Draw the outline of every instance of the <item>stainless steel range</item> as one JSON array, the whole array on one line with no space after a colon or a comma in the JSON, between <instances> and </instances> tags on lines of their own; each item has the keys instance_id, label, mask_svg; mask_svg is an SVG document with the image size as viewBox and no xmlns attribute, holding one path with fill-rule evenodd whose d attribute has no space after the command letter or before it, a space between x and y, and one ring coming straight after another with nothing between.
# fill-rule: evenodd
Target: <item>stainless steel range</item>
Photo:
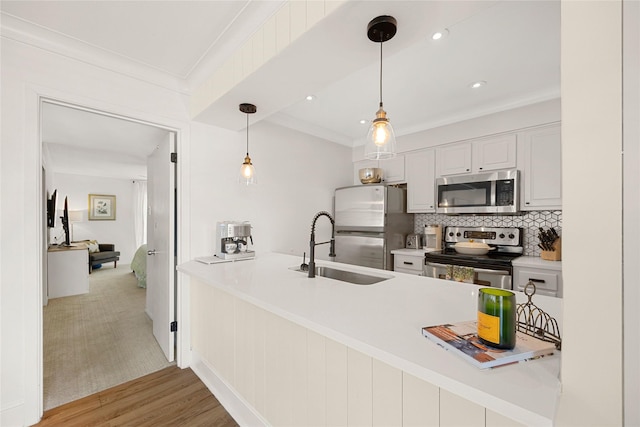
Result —
<instances>
[{"instance_id":1,"label":"stainless steel range","mask_svg":"<svg viewBox=\"0 0 640 427\"><path fill-rule=\"evenodd\" d=\"M484 286L489 286L512 290L512 260L522 255L523 251L523 230L519 228L487 227L455 227L449 226L444 229L443 239L444 243L442 251L429 252L425 254L425 260L423 268L423 276L445 279L452 266L467 267L467 271L473 272L473 283ZM487 244L492 248L484 255L468 255L457 253L453 246L459 242L470 242L470 241Z\"/></svg>"}]
</instances>

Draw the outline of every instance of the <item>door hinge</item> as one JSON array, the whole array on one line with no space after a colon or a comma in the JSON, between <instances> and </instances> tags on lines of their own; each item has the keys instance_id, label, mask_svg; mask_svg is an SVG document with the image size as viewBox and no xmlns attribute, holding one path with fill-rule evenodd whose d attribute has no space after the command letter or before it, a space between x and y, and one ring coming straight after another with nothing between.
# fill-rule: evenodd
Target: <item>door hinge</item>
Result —
<instances>
[{"instance_id":1,"label":"door hinge","mask_svg":"<svg viewBox=\"0 0 640 427\"><path fill-rule=\"evenodd\" d=\"M173 332L177 332L178 328L178 324L177 321L172 321L170 325L170 331Z\"/></svg>"},{"instance_id":2,"label":"door hinge","mask_svg":"<svg viewBox=\"0 0 640 427\"><path fill-rule=\"evenodd\" d=\"M178 159L177 153L171 153L171 162L173 163L177 163L177 157Z\"/></svg>"}]
</instances>

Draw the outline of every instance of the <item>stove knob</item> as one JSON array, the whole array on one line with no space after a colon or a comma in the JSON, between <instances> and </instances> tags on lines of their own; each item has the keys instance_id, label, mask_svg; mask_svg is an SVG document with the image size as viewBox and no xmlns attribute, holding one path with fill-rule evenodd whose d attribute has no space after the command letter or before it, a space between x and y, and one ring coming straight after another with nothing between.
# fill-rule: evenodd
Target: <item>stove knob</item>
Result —
<instances>
[{"instance_id":1,"label":"stove knob","mask_svg":"<svg viewBox=\"0 0 640 427\"><path fill-rule=\"evenodd\" d=\"M454 234L453 232L449 232L449 236L451 237L455 235Z\"/></svg>"},{"instance_id":2,"label":"stove knob","mask_svg":"<svg viewBox=\"0 0 640 427\"><path fill-rule=\"evenodd\" d=\"M510 239L514 239L515 237L516 236L512 233L510 233L509 236Z\"/></svg>"},{"instance_id":3,"label":"stove knob","mask_svg":"<svg viewBox=\"0 0 640 427\"><path fill-rule=\"evenodd\" d=\"M498 236L502 239L506 238L504 237L506 236L502 233Z\"/></svg>"},{"instance_id":4,"label":"stove knob","mask_svg":"<svg viewBox=\"0 0 640 427\"><path fill-rule=\"evenodd\" d=\"M455 236L460 237L461 235L461 233L459 232L455 234L457 235Z\"/></svg>"}]
</instances>

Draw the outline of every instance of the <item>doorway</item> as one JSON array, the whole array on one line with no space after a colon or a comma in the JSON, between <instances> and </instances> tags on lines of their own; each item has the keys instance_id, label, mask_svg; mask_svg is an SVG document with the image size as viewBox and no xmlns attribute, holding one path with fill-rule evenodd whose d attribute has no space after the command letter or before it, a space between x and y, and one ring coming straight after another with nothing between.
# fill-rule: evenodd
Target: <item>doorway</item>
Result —
<instances>
[{"instance_id":1,"label":"doorway","mask_svg":"<svg viewBox=\"0 0 640 427\"><path fill-rule=\"evenodd\" d=\"M56 179L64 175L67 187L72 182L78 181L78 188L67 192L75 192L74 210L84 211L83 222L71 224L74 240L82 240L92 236L106 243L115 243L123 255L116 269L108 266L93 272L90 277L93 283L112 277L114 283L135 278L133 272L125 270L133 255L130 241L124 238L122 229L129 229L127 204L132 202L131 198L119 197L117 203L116 220L110 222L92 223L88 221L87 196L93 192L108 193L104 186L111 182L133 182L133 178L141 180L140 171L146 169L147 158L170 140L175 141L178 132L173 129L127 117L48 99L42 99L40 104L41 118L41 141L43 156L43 190L45 194L56 187ZM86 353L79 360L88 360L77 369L79 379L84 375L94 376L105 374L108 358L104 359L106 352L94 351L99 334L84 331L84 348L65 349L71 353L65 359L66 364L81 352ZM172 190L166 190L166 197L174 206L170 211L175 214L176 191L175 168L171 172ZM174 214L169 218L171 231L162 237L176 247L177 231ZM99 316L96 309L89 309L88 317L81 321L71 322L74 330L90 324L89 320ZM115 286L106 285L106 289L109 293L104 302L95 307L109 306L115 298L113 292ZM166 293L171 293L171 301L175 301L174 275L165 282ZM155 313L164 319L175 319L175 307L167 307L167 313ZM168 265L162 267L162 271L175 271L176 257L167 258ZM43 303L47 303L46 268L43 275ZM97 290L94 295L71 296L66 298L91 300L98 296ZM120 330L114 335L119 338L129 328L114 324L113 329ZM73 310L75 315L87 310L79 301ZM118 137L124 133L136 140L135 145L125 138L125 143ZM93 363L96 368L93 373L87 374L85 370L87 363ZM51 242L51 234L45 226L45 247ZM86 129L92 124L99 126L88 137ZM131 311L123 309L124 303L117 303L115 309L123 313ZM142 351L139 340L129 351ZM90 190L87 182L102 188L98 191ZM146 296L142 313L149 313ZM173 347L169 360L163 357L165 363L173 362ZM144 369L165 366L153 365L144 367L140 376L145 374ZM131 379L119 376L114 381L120 382ZM106 323L114 320L103 314L102 318ZM48 363L43 344L43 363ZM107 174L97 179L96 172ZM44 325L44 334L48 333L48 325ZM170 152L177 152L173 146ZM129 370L137 373L136 368Z\"/></svg>"}]
</instances>

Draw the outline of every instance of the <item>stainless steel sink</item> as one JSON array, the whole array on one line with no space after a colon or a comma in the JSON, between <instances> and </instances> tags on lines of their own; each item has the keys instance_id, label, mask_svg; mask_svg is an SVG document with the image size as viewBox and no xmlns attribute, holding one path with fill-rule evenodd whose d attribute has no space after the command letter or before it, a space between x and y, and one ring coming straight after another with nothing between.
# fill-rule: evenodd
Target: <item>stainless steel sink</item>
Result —
<instances>
[{"instance_id":1,"label":"stainless steel sink","mask_svg":"<svg viewBox=\"0 0 640 427\"><path fill-rule=\"evenodd\" d=\"M391 278L394 276L377 276L356 272L338 269L325 266L316 266L316 276L323 277L359 285L371 285ZM298 267L293 267L294 270L301 272L308 273L307 271L303 271Z\"/></svg>"}]
</instances>

